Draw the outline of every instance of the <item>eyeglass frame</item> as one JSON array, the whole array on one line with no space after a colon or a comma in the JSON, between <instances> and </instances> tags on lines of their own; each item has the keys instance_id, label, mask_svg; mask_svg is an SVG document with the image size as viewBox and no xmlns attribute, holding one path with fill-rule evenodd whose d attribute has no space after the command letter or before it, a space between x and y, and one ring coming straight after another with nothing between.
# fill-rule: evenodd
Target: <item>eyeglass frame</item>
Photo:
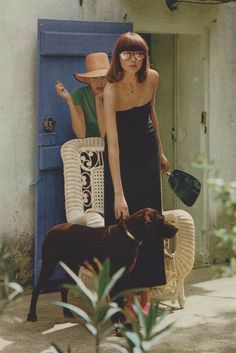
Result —
<instances>
[{"instance_id":1,"label":"eyeglass frame","mask_svg":"<svg viewBox=\"0 0 236 353\"><path fill-rule=\"evenodd\" d=\"M137 60L140 61L144 60L145 56L145 52L143 51L121 51L119 55L122 60L127 61L131 60L132 56L133 57ZM122 54L125 53L129 54L129 57L125 59L125 58L122 57ZM141 55L139 54L143 55L143 58L139 58L135 55Z\"/></svg>"}]
</instances>

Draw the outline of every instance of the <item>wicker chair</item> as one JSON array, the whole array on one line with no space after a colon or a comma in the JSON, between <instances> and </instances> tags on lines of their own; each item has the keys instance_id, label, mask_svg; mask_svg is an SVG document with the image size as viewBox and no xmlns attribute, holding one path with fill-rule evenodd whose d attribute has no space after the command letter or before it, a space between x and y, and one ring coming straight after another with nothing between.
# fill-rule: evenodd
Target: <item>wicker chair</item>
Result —
<instances>
[{"instance_id":1,"label":"wicker chair","mask_svg":"<svg viewBox=\"0 0 236 353\"><path fill-rule=\"evenodd\" d=\"M102 216L103 212L103 203L104 199L103 194L103 176L103 160L104 140L101 138L86 138L84 139L72 139L63 144L61 148L61 155L63 163L64 181L65 206L67 222L86 225L93 227L100 227L104 226L104 220Z\"/></svg>"},{"instance_id":2,"label":"wicker chair","mask_svg":"<svg viewBox=\"0 0 236 353\"><path fill-rule=\"evenodd\" d=\"M73 139L65 143L61 148L61 155L63 163L65 200L65 205L67 221L70 223L84 224L92 227L104 227L103 210L103 203L104 199L103 190L104 186L103 159L104 141L100 138L87 138L85 139ZM195 237L193 220L190 214L183 210L172 210L163 212L167 220L175 224L179 229L174 239L165 242L165 264L167 281L167 285L155 287L151 289L151 296L159 301L170 300L174 303L178 300L181 309L185 305L184 286L184 279L189 273L193 267L195 248ZM92 279L83 267L80 269L80 275L87 285L92 285Z\"/></svg>"},{"instance_id":3,"label":"wicker chair","mask_svg":"<svg viewBox=\"0 0 236 353\"><path fill-rule=\"evenodd\" d=\"M178 300L180 308L184 308L185 303L184 284L184 279L190 272L194 264L195 248L195 232L193 219L189 213L180 209L175 210L164 211L163 214L168 222L173 223L178 228L178 232L172 240L165 241L165 265L167 281L167 285L155 287L151 289L151 296L159 301L166 300L171 300L173 304Z\"/></svg>"}]
</instances>

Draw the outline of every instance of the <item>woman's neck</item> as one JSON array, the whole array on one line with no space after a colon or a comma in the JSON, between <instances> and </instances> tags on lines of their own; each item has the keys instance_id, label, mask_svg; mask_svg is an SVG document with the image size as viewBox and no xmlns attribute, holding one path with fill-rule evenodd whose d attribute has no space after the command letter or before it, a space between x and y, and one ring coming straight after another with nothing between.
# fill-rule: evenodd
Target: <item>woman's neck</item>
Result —
<instances>
[{"instance_id":1,"label":"woman's neck","mask_svg":"<svg viewBox=\"0 0 236 353\"><path fill-rule=\"evenodd\" d=\"M125 72L124 75L122 82L123 81L126 83L130 84L134 83L133 84L137 82L137 78L135 73L131 73Z\"/></svg>"},{"instance_id":2,"label":"woman's neck","mask_svg":"<svg viewBox=\"0 0 236 353\"><path fill-rule=\"evenodd\" d=\"M137 85L137 79L135 74L129 73L125 73L124 77L120 82L120 83L128 92L132 94L135 93Z\"/></svg>"}]
</instances>

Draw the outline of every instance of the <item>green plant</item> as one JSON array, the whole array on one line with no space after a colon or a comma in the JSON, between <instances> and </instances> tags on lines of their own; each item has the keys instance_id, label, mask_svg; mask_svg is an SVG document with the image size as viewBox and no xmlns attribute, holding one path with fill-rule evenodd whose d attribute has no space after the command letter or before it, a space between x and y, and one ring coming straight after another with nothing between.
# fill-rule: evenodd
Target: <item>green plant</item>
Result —
<instances>
[{"instance_id":1,"label":"green plant","mask_svg":"<svg viewBox=\"0 0 236 353\"><path fill-rule=\"evenodd\" d=\"M64 286L81 298L88 310L84 310L74 305L57 301L52 303L69 309L81 318L91 335L95 337L95 352L100 353L100 348L108 345L124 353L140 353L147 352L155 345L159 342L162 337L168 333L173 324L172 323L160 328L161 323L169 311L165 310L158 318L158 304L155 303L151 304L150 310L147 315L143 313L137 298L135 296L133 307L137 314L137 318L130 318L129 323L108 325L112 315L122 311L113 300L117 298L121 295L130 294L132 291L125 291L111 299L109 295L111 290L122 275L125 269L123 268L118 271L110 278L110 265L109 260L106 260L103 265L99 265L99 273L95 278L94 289L92 290L86 287L82 280L63 263L61 265L73 279L76 285L66 285ZM103 341L117 327L122 328L125 343L116 343ZM61 349L54 344L53 347L56 353L63 353ZM71 352L69 347L67 353Z\"/></svg>"},{"instance_id":2,"label":"green plant","mask_svg":"<svg viewBox=\"0 0 236 353\"><path fill-rule=\"evenodd\" d=\"M214 188L215 194L217 199L221 201L223 208L223 213L221 218L223 218L223 226L214 231L217 241L217 248L227 255L225 260L226 264L218 266L214 266L217 274L221 277L232 276L236 274L236 182L226 182L222 179L218 178L213 178L209 180L210 185Z\"/></svg>"},{"instance_id":3,"label":"green plant","mask_svg":"<svg viewBox=\"0 0 236 353\"><path fill-rule=\"evenodd\" d=\"M220 277L226 277L236 275L236 181L227 182L221 178L219 178L219 169L212 162L210 164L203 160L191 164L196 168L211 172L212 177L208 179L208 182L214 191L215 199L219 201L221 205L221 209L218 215L216 228L213 233L215 237L217 248L220 254L223 254L223 260L217 260L218 265L213 267L217 276ZM224 262L224 264L219 265L220 262Z\"/></svg>"},{"instance_id":4,"label":"green plant","mask_svg":"<svg viewBox=\"0 0 236 353\"><path fill-rule=\"evenodd\" d=\"M172 322L168 324L161 328L161 324L164 319L168 314L170 310L165 310L158 316L158 303L152 303L148 314L144 314L137 298L138 297L134 297L134 304L132 305L134 310L137 314L137 319L132 317L131 322L130 329L131 330L125 329L123 335L125 339L125 343L115 343L111 342L110 345L115 348L119 351L123 353L140 353L149 352L151 348L152 348L158 344L162 338L169 334L170 330L174 323Z\"/></svg>"},{"instance_id":5,"label":"green plant","mask_svg":"<svg viewBox=\"0 0 236 353\"><path fill-rule=\"evenodd\" d=\"M0 307L0 315L1 319L10 320L9 316L6 314L6 310L12 305L17 297L23 292L23 288L16 282L15 283L16 273L18 268L18 264L10 262L11 256L10 251L6 245L3 242L0 246L0 300L1 298ZM19 319L11 316L11 320L15 320L19 321Z\"/></svg>"},{"instance_id":6,"label":"green plant","mask_svg":"<svg viewBox=\"0 0 236 353\"><path fill-rule=\"evenodd\" d=\"M83 301L90 314L84 310L74 305L57 301L54 301L53 304L66 308L67 308L84 320L84 325L95 338L95 352L98 353L99 351L102 340L113 331L115 327L120 325L107 325L112 316L117 313L122 311L115 302L108 299L110 292L125 270L123 267L115 273L110 280L110 265L109 260L106 260L100 270L98 276L95 277L94 282L94 289L92 290L86 287L86 286L78 276L65 264L61 262L60 264L76 283L75 285L66 284L65 287L75 294L79 296Z\"/></svg>"}]
</instances>

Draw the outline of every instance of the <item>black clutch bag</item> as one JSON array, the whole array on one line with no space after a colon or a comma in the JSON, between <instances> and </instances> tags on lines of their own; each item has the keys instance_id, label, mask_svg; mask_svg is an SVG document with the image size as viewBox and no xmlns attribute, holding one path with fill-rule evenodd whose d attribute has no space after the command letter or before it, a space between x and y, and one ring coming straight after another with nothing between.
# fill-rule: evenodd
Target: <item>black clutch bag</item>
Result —
<instances>
[{"instance_id":1,"label":"black clutch bag","mask_svg":"<svg viewBox=\"0 0 236 353\"><path fill-rule=\"evenodd\" d=\"M168 182L171 188L179 199L186 205L190 207L194 204L198 197L200 193L201 189L201 184L199 180L193 176L181 170L176 169L171 172L173 173L168 173L169 177Z\"/></svg>"}]
</instances>

